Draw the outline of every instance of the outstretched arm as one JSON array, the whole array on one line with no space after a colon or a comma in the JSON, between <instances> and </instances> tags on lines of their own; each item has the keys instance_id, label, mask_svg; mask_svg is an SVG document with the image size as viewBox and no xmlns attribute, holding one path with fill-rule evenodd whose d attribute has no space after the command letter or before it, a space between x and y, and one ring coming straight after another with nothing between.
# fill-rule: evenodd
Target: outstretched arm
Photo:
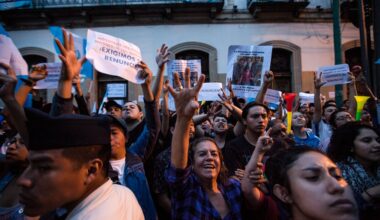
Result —
<instances>
[{"instance_id":1,"label":"outstretched arm","mask_svg":"<svg viewBox=\"0 0 380 220\"><path fill-rule=\"evenodd\" d=\"M314 91L315 89L314 96L314 102L315 108L313 116L313 123L318 123L321 121L322 115L322 109L320 95L320 88L326 83L322 82L321 81L321 72L318 79L315 72L314 74Z\"/></svg>"},{"instance_id":2,"label":"outstretched arm","mask_svg":"<svg viewBox=\"0 0 380 220\"><path fill-rule=\"evenodd\" d=\"M272 71L267 71L264 76L264 82L259 91L256 98L255 102L263 104L264 103L265 95L267 91L267 90L272 83L274 78L274 75Z\"/></svg>"},{"instance_id":3,"label":"outstretched arm","mask_svg":"<svg viewBox=\"0 0 380 220\"><path fill-rule=\"evenodd\" d=\"M175 91L170 85L169 90L174 99L175 105L177 112L177 118L172 140L171 162L174 168L185 169L188 163L189 135L190 129L190 123L195 112L199 107L199 103L195 100L200 90L205 79L205 76L202 74L198 81L197 85L193 88L190 88L190 69L186 67L185 76L185 84L183 89L179 91ZM175 81L179 81L179 77L178 74L174 74Z\"/></svg>"},{"instance_id":4,"label":"outstretched arm","mask_svg":"<svg viewBox=\"0 0 380 220\"><path fill-rule=\"evenodd\" d=\"M63 114L71 114L73 106L72 105L72 93L71 95L72 87L72 82L75 76L79 74L82 66L85 61L85 56L79 60L76 57L73 37L72 34L67 35L67 32L62 28L64 40L64 44L62 44L56 37L55 41L61 53L59 56L63 64L62 66L60 78L59 77L57 92L53 99L52 107L50 113L51 115L56 116Z\"/></svg>"},{"instance_id":5,"label":"outstretched arm","mask_svg":"<svg viewBox=\"0 0 380 220\"><path fill-rule=\"evenodd\" d=\"M263 175L263 169L262 160L265 153L272 147L273 141L268 134L270 130L266 134L258 139L257 145L253 153L251 158L246 166L244 176L241 183L242 184L242 188L244 195L248 202L250 206L254 209L258 208L260 205L262 193L259 188L259 185L265 182Z\"/></svg>"},{"instance_id":6,"label":"outstretched arm","mask_svg":"<svg viewBox=\"0 0 380 220\"><path fill-rule=\"evenodd\" d=\"M16 99L20 105L21 106L23 106L26 100L28 94L32 91L34 85L35 86L37 82L38 81L44 79L47 75L46 65L39 66L35 65L34 64L28 74L28 78L26 79L21 79L24 83L19 88L16 94Z\"/></svg>"},{"instance_id":7,"label":"outstretched arm","mask_svg":"<svg viewBox=\"0 0 380 220\"><path fill-rule=\"evenodd\" d=\"M153 86L153 92L154 98L158 103L160 97L164 80L164 74L165 66L168 60L169 60L169 56L170 54L168 50L168 46L164 44L163 44L160 49L157 49L156 60L156 61L158 68L157 76L155 82Z\"/></svg>"}]
</instances>

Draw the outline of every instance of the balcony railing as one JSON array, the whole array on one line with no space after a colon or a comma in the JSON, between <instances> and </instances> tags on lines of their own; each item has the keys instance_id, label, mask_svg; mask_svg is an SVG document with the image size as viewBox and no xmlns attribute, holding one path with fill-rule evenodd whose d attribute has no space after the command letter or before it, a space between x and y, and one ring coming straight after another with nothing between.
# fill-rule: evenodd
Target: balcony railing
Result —
<instances>
[{"instance_id":1,"label":"balcony railing","mask_svg":"<svg viewBox=\"0 0 380 220\"><path fill-rule=\"evenodd\" d=\"M298 16L300 10L305 8L309 4L309 0L248 0L247 3L248 8L255 18L257 18L258 14L269 13L274 13L272 12L281 13L291 12L295 18L296 17Z\"/></svg>"},{"instance_id":2,"label":"balcony railing","mask_svg":"<svg viewBox=\"0 0 380 220\"><path fill-rule=\"evenodd\" d=\"M51 8L74 7L88 7L105 6L128 5L135 5L156 4L181 4L186 3L184 4L199 3L221 3L225 0L33 0L33 6L31 7L38 8Z\"/></svg>"}]
</instances>

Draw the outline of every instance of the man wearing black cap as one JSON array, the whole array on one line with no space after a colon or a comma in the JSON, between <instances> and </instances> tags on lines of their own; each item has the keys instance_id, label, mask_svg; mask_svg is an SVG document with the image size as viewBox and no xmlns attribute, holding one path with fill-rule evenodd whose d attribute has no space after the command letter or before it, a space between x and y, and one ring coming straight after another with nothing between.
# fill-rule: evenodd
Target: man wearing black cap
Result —
<instances>
[{"instance_id":1,"label":"man wearing black cap","mask_svg":"<svg viewBox=\"0 0 380 220\"><path fill-rule=\"evenodd\" d=\"M78 115L63 115L59 117L51 117L43 113L32 110L26 111L29 140L28 146L30 150L29 166L19 179L18 183L21 187L21 203L25 205L25 213L34 216L44 214L59 208L55 214L61 217L66 215L66 219L144 219L142 211L134 195L128 188L115 185L108 178L108 163L110 155L110 133L108 120L104 118L96 118Z\"/></svg>"},{"instance_id":2,"label":"man wearing black cap","mask_svg":"<svg viewBox=\"0 0 380 220\"><path fill-rule=\"evenodd\" d=\"M107 100L109 101L105 103L105 106L104 106L107 112L107 114L109 114L113 116L118 118L122 118L122 106L114 100L110 99L112 100Z\"/></svg>"}]
</instances>

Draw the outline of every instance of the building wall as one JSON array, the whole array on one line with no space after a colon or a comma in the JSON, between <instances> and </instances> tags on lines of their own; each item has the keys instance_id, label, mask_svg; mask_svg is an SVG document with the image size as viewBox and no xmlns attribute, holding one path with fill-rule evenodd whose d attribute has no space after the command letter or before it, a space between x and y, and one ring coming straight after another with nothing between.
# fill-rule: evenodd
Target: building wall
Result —
<instances>
[{"instance_id":1,"label":"building wall","mask_svg":"<svg viewBox=\"0 0 380 220\"><path fill-rule=\"evenodd\" d=\"M162 43L166 43L169 47L173 47L179 44L189 42L197 42L209 45L217 49L216 66L215 75L211 78L217 80L224 81L227 70L227 59L228 47L231 45L258 45L270 41L282 41L291 43L301 48L301 60L302 84L299 90L310 90L310 79L312 79L310 72L315 71L319 66L330 65L334 65L333 32L332 23L246 23L242 24L205 24L183 25L157 25L113 27L94 28L93 30L109 34L126 40L135 44L140 47L143 58L155 73L156 72L155 57L156 50ZM18 48L34 47L43 49L54 52L53 42L53 38L47 29L45 30L11 31L10 34L15 43ZM359 39L359 34L357 29L351 23L344 23L341 25L342 37L342 44ZM139 91L133 86L129 86L129 99L137 99ZM78 29L68 29L81 36L86 36L86 29L82 28ZM56 55L55 60L59 60Z\"/></svg>"}]
</instances>

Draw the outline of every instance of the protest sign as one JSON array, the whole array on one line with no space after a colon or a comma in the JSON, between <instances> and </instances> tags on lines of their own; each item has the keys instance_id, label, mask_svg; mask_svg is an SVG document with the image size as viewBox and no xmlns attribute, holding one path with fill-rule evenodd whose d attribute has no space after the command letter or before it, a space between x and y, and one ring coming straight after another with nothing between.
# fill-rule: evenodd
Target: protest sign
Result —
<instances>
[{"instance_id":1,"label":"protest sign","mask_svg":"<svg viewBox=\"0 0 380 220\"><path fill-rule=\"evenodd\" d=\"M182 87L184 84L184 75L186 67L190 67L190 81L191 87L195 87L194 86L197 82L201 73L201 61L199 60L170 60L167 64L167 76L168 74L169 84L175 89L177 89L177 85L174 83L174 79L173 75L176 71L178 73L181 83ZM171 95L169 95L169 110L175 111L175 108L174 101Z\"/></svg>"},{"instance_id":2,"label":"protest sign","mask_svg":"<svg viewBox=\"0 0 380 220\"><path fill-rule=\"evenodd\" d=\"M271 58L272 52L272 46L242 46L234 45L229 47L228 54L228 59L227 82L230 78L232 82L232 87L236 95L240 97L250 98L255 90L254 86L258 86L262 85L264 73L270 69Z\"/></svg>"},{"instance_id":3,"label":"protest sign","mask_svg":"<svg viewBox=\"0 0 380 220\"><path fill-rule=\"evenodd\" d=\"M137 46L133 44L118 38L105 34L89 30L88 29L87 38L86 57L94 66L96 70L105 74L111 75L118 76L127 80L133 83L141 84L145 81L143 79L139 78L138 74L139 70L136 66L141 60L141 54L140 50Z\"/></svg>"},{"instance_id":4,"label":"protest sign","mask_svg":"<svg viewBox=\"0 0 380 220\"><path fill-rule=\"evenodd\" d=\"M265 95L264 100L265 102L273 104L279 105L281 96L282 96L282 92L277 90L269 89L268 89Z\"/></svg>"},{"instance_id":5,"label":"protest sign","mask_svg":"<svg viewBox=\"0 0 380 220\"><path fill-rule=\"evenodd\" d=\"M299 94L299 99L301 104L310 103L314 103L314 94L301 92Z\"/></svg>"},{"instance_id":6,"label":"protest sign","mask_svg":"<svg viewBox=\"0 0 380 220\"><path fill-rule=\"evenodd\" d=\"M319 67L317 71L318 73L318 78L320 73L321 73L321 81L323 82L327 82L322 86L328 86L335 85L346 84L350 82L348 76L349 68L348 64L338 64L340 65L329 66Z\"/></svg>"},{"instance_id":7,"label":"protest sign","mask_svg":"<svg viewBox=\"0 0 380 220\"><path fill-rule=\"evenodd\" d=\"M61 71L62 63L42 63L37 65L46 65L48 74L45 79L37 81L37 83L35 87L34 85L34 89L57 89L58 85L58 81L60 76Z\"/></svg>"},{"instance_id":8,"label":"protest sign","mask_svg":"<svg viewBox=\"0 0 380 220\"><path fill-rule=\"evenodd\" d=\"M219 96L218 95L222 88L222 83L203 83L203 84L198 96L198 101L211 101L220 100Z\"/></svg>"}]
</instances>

